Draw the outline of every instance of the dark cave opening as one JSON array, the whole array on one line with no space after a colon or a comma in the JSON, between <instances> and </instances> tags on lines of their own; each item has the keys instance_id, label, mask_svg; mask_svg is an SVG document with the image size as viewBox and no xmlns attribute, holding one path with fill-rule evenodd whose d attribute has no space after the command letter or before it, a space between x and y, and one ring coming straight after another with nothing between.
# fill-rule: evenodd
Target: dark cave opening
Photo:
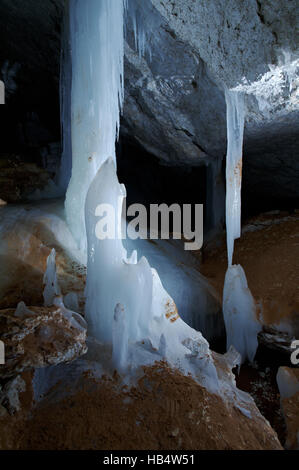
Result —
<instances>
[{"instance_id":1,"label":"dark cave opening","mask_svg":"<svg viewBox=\"0 0 299 470\"><path fill-rule=\"evenodd\" d=\"M144 150L140 144L134 139L121 138L117 150L117 155L118 175L120 183L125 184L127 192L127 206L136 203L144 205L149 213L150 204L165 204L169 206L173 204L178 204L182 209L184 204L191 204L193 209L195 204L203 204L204 222L204 226L207 219L206 194L207 196L207 170L206 166L191 167L192 166L178 166L180 167L162 165L158 158ZM170 232L172 232L173 224L172 214L170 220ZM192 209L192 227L194 230L194 212Z\"/></svg>"}]
</instances>

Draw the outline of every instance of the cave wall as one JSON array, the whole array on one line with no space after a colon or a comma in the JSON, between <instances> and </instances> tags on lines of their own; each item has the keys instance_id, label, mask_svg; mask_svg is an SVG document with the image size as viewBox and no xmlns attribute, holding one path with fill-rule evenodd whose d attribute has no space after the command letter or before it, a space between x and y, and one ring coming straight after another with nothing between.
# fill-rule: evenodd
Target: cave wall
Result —
<instances>
[{"instance_id":1,"label":"cave wall","mask_svg":"<svg viewBox=\"0 0 299 470\"><path fill-rule=\"evenodd\" d=\"M226 124L224 86L233 86L243 78L254 80L268 69L268 63L276 64L283 50L288 51L292 58L298 46L296 32L298 28L298 14L296 10L296 0L266 0L262 2L251 0L215 0L207 2L195 2L191 0L131 0L139 25L146 30L146 52L144 58L136 51L131 16L127 16L127 27L125 51L125 102L121 131L123 145L133 139L148 155L157 157L163 165L196 167L203 166L219 168L226 152ZM7 105L0 107L2 143L0 153L22 151L31 159L40 159L41 149L60 140L59 107L59 70L63 0L14 0L0 0L0 77L6 84ZM297 88L291 94L286 90L283 96L275 96L266 114L260 110L254 97L249 97L244 146L244 189L243 194L245 205L256 204L260 198L276 201L282 199L295 206L298 200L298 161L297 154L299 129L298 94ZM223 170L207 172L219 179L223 174ZM52 145L55 150L46 150L59 159L59 148Z\"/></svg>"}]
</instances>

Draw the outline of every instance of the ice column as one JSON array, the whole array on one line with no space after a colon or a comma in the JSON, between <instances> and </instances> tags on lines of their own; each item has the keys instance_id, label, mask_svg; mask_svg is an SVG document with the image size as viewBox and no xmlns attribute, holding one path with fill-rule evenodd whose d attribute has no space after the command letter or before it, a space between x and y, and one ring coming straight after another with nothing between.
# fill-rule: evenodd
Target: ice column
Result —
<instances>
[{"instance_id":1,"label":"ice column","mask_svg":"<svg viewBox=\"0 0 299 470\"><path fill-rule=\"evenodd\" d=\"M179 317L175 303L165 290L157 273L149 264L145 257L139 259L135 251L129 259L122 238L122 208L126 192L124 186L119 184L116 171L115 154L115 141L119 127L119 112L123 97L123 21L124 5L123 0L71 0L70 5L70 20L72 55L72 143L73 157L72 178L67 192L66 209L68 221L81 249L87 248L86 315L90 334L100 341L113 346L112 361L120 371L134 370L143 364L151 364L163 358L186 373L190 373L214 393L219 387L217 372L209 346L200 333L189 327ZM85 228L87 236L85 241Z\"/></svg>"},{"instance_id":2,"label":"ice column","mask_svg":"<svg viewBox=\"0 0 299 470\"><path fill-rule=\"evenodd\" d=\"M123 100L123 71L124 49L123 28L124 0L71 0L70 5L70 29L72 56L72 91L71 95L72 129L72 177L67 191L66 202L66 214L68 223L79 246L82 250L86 250L86 235L84 215L84 209L87 192L97 172L106 159L111 156L115 162L115 141L119 126L119 110Z\"/></svg>"},{"instance_id":3,"label":"ice column","mask_svg":"<svg viewBox=\"0 0 299 470\"><path fill-rule=\"evenodd\" d=\"M258 345L257 335L260 330L260 326L256 316L256 305L248 286L246 276L243 269L240 265L236 266L232 265L234 248L234 241L241 236L241 195L242 173L242 156L245 115L244 95L235 91L226 90L227 118L227 141L228 139L226 178L227 183L226 206L226 224L227 234L228 268L225 279L223 298L223 311L227 337L227 350L233 345L241 356L243 362L247 359L253 361Z\"/></svg>"},{"instance_id":4,"label":"ice column","mask_svg":"<svg viewBox=\"0 0 299 470\"><path fill-rule=\"evenodd\" d=\"M243 142L245 115L244 94L226 90L227 122L227 142L228 140L227 155L226 180L227 182L226 205L226 219L227 241L228 257L229 267L232 263L234 245L234 241L241 236L241 195Z\"/></svg>"}]
</instances>

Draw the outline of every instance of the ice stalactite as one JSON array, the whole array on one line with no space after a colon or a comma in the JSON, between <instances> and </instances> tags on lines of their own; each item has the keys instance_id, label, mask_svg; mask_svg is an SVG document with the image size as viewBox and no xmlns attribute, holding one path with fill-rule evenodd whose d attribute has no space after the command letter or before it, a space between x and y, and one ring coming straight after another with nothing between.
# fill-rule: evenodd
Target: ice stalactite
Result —
<instances>
[{"instance_id":1,"label":"ice stalactite","mask_svg":"<svg viewBox=\"0 0 299 470\"><path fill-rule=\"evenodd\" d=\"M226 90L227 122L227 139L228 143L227 148L226 179L227 184L226 193L226 223L227 239L228 261L230 267L232 264L234 245L234 241L241 237L241 194L242 172L243 137L244 133L245 111L244 94Z\"/></svg>"},{"instance_id":2,"label":"ice stalactite","mask_svg":"<svg viewBox=\"0 0 299 470\"><path fill-rule=\"evenodd\" d=\"M115 162L115 139L119 129L119 122L120 116L119 109L123 102L123 75L124 45L123 30L124 0L73 0L70 4L70 28L72 55L72 149L72 177L67 191L66 202L66 214L68 223L79 246L82 250L86 250L86 235L84 215L84 209L87 192L98 170L108 157L112 157Z\"/></svg>"},{"instance_id":3,"label":"ice stalactite","mask_svg":"<svg viewBox=\"0 0 299 470\"><path fill-rule=\"evenodd\" d=\"M228 268L225 279L223 298L223 311L227 337L227 350L233 345L241 355L243 363L247 358L253 361L258 345L257 335L261 328L256 315L256 305L252 295L248 287L246 276L243 268L239 265L233 265L234 241L241 236L241 201L242 167L243 141L245 117L245 113L244 94L234 91L226 90L227 118L227 139L228 141L226 179L227 183L226 206L226 224L227 236Z\"/></svg>"}]
</instances>

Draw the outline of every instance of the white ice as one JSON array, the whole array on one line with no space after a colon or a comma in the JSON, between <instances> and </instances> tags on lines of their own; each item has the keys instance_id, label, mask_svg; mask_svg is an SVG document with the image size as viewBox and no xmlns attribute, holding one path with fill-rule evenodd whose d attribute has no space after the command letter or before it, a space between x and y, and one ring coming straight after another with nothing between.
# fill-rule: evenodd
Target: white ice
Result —
<instances>
[{"instance_id":1,"label":"white ice","mask_svg":"<svg viewBox=\"0 0 299 470\"><path fill-rule=\"evenodd\" d=\"M72 86L71 106L72 118L72 176L67 192L65 205L66 209L67 220L77 242L82 250L86 250L86 235L84 215L84 208L87 192L98 170L108 157L112 157L115 162L115 140L118 133L120 115L119 110L123 100L123 72L124 50L123 27L124 5L123 0L73 0L70 4L70 30L71 34Z\"/></svg>"},{"instance_id":2,"label":"white ice","mask_svg":"<svg viewBox=\"0 0 299 470\"><path fill-rule=\"evenodd\" d=\"M233 345L240 354L243 362L247 359L251 362L253 362L258 345L257 335L261 329L261 324L258 322L256 314L256 306L255 301L249 289L243 268L239 265L233 265L228 268L225 279L223 298L223 311L227 336L227 350Z\"/></svg>"},{"instance_id":3,"label":"white ice","mask_svg":"<svg viewBox=\"0 0 299 470\"><path fill-rule=\"evenodd\" d=\"M227 120L227 141L226 192L226 225L227 235L228 269L226 274L223 295L223 312L226 329L227 339L227 350L232 346L241 354L243 363L246 359L252 362L256 353L258 345L257 335L261 328L256 315L256 305L253 297L248 287L246 276L242 267L233 265L234 241L241 236L241 199L243 143L245 116L244 94L234 91L226 90Z\"/></svg>"},{"instance_id":4,"label":"white ice","mask_svg":"<svg viewBox=\"0 0 299 470\"><path fill-rule=\"evenodd\" d=\"M227 149L226 180L227 184L226 191L226 222L227 240L228 258L229 266L232 265L234 246L234 240L238 239L241 235L241 199L242 167L243 142L245 115L244 94L227 90L226 89L227 123Z\"/></svg>"},{"instance_id":5,"label":"white ice","mask_svg":"<svg viewBox=\"0 0 299 470\"><path fill-rule=\"evenodd\" d=\"M295 395L295 394L299 392L299 381L296 375L290 371L287 367L280 367L278 370L277 376L276 378L280 393L281 399L289 398Z\"/></svg>"},{"instance_id":6,"label":"white ice","mask_svg":"<svg viewBox=\"0 0 299 470\"><path fill-rule=\"evenodd\" d=\"M45 286L43 291L44 301L44 306L48 307L53 305L55 297L59 296L61 293L57 278L56 267L56 253L55 249L52 249L50 254L47 259L47 266L43 281Z\"/></svg>"}]
</instances>

